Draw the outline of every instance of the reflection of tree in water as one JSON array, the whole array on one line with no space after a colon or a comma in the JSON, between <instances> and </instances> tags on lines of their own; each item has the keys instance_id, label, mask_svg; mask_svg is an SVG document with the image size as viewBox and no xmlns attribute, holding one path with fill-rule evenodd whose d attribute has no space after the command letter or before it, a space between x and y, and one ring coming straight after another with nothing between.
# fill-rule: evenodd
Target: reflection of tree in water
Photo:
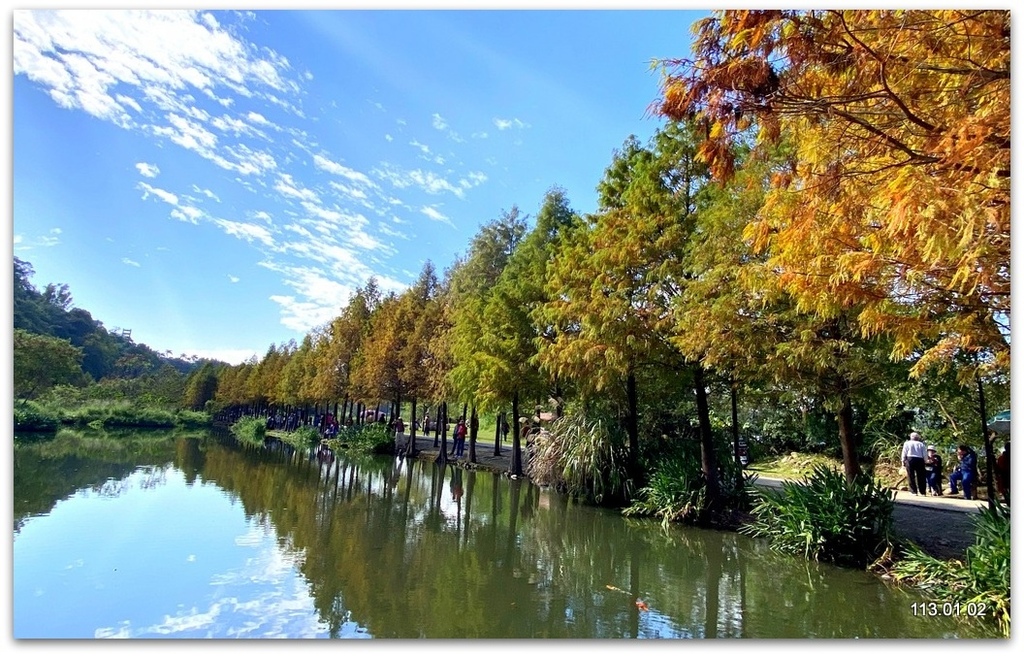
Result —
<instances>
[{"instance_id":1,"label":"reflection of tree in water","mask_svg":"<svg viewBox=\"0 0 1024 656\"><path fill-rule=\"evenodd\" d=\"M497 638L518 637L744 637L752 635L857 635L858 623L879 611L906 614L907 601L890 594L883 603L858 598L853 612L843 595L886 595L869 575L829 590L831 572L816 580L786 561L775 561L758 543L736 534L678 527L663 528L658 522L626 520L613 511L586 507L524 481L417 460L384 458L351 459L340 456L334 468L308 467L308 458L252 460L238 453L208 453L204 476L237 494L248 511L271 521L284 548L296 551L320 618L336 636L357 622L375 637ZM457 477L463 482L461 509L451 500ZM923 628L907 627L906 636L928 637ZM821 613L819 603L827 603L843 611Z\"/></svg>"},{"instance_id":2,"label":"reflection of tree in water","mask_svg":"<svg viewBox=\"0 0 1024 656\"><path fill-rule=\"evenodd\" d=\"M148 467L136 469L131 475L121 479L109 479L101 484L90 488L101 497L108 498L119 497L134 489L154 489L167 483L167 472L173 467L169 465L164 467Z\"/></svg>"},{"instance_id":3,"label":"reflection of tree in water","mask_svg":"<svg viewBox=\"0 0 1024 656\"><path fill-rule=\"evenodd\" d=\"M15 439L13 451L13 490L14 530L16 534L29 517L50 513L58 501L69 498L79 490L86 489L107 495L117 494L117 482L128 477L140 466L167 466L178 461L179 452L202 448L209 437L209 433L192 431L185 434L163 430L128 430L109 431L62 429L51 438L26 442ZM192 443L199 446L182 447L181 443Z\"/></svg>"}]
</instances>

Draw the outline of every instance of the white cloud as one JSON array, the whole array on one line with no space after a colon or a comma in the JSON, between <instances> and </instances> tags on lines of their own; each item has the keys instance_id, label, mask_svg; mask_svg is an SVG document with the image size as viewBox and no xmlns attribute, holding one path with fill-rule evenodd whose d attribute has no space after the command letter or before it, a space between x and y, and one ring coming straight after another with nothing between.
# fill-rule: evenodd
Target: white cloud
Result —
<instances>
[{"instance_id":1,"label":"white cloud","mask_svg":"<svg viewBox=\"0 0 1024 656\"><path fill-rule=\"evenodd\" d=\"M429 146L421 143L415 140L409 142L409 145L419 149L424 155L429 155L431 152Z\"/></svg>"},{"instance_id":2,"label":"white cloud","mask_svg":"<svg viewBox=\"0 0 1024 656\"><path fill-rule=\"evenodd\" d=\"M220 202L220 198L212 190L201 188L193 184L192 187L193 191L202 195L217 202Z\"/></svg>"},{"instance_id":3,"label":"white cloud","mask_svg":"<svg viewBox=\"0 0 1024 656\"><path fill-rule=\"evenodd\" d=\"M205 215L203 211L193 206L177 206L169 212L171 217L183 222L191 223L197 226L199 219Z\"/></svg>"},{"instance_id":4,"label":"white cloud","mask_svg":"<svg viewBox=\"0 0 1024 656\"><path fill-rule=\"evenodd\" d=\"M159 168L156 165L143 162L136 163L137 170L145 177L150 178L155 178L160 172Z\"/></svg>"},{"instance_id":5,"label":"white cloud","mask_svg":"<svg viewBox=\"0 0 1024 656\"><path fill-rule=\"evenodd\" d=\"M375 189L377 185L366 175L335 162L320 154L314 156L313 160L316 167L334 175L343 177L353 182Z\"/></svg>"},{"instance_id":6,"label":"white cloud","mask_svg":"<svg viewBox=\"0 0 1024 656\"><path fill-rule=\"evenodd\" d=\"M294 198L303 201L320 203L319 198L315 191L309 189L301 188L289 174L279 174L277 183L274 185L274 189L286 197Z\"/></svg>"},{"instance_id":7,"label":"white cloud","mask_svg":"<svg viewBox=\"0 0 1024 656\"><path fill-rule=\"evenodd\" d=\"M141 182L136 186L144 191L142 199L147 200L151 194L168 204L175 205L179 204L177 195L162 189L151 186L147 183Z\"/></svg>"},{"instance_id":8,"label":"white cloud","mask_svg":"<svg viewBox=\"0 0 1024 656\"><path fill-rule=\"evenodd\" d=\"M263 353L257 353L252 350L233 348L214 348L210 349L186 349L186 352L181 354L184 357L193 355L199 358L216 360L234 365L241 364L253 356L262 357Z\"/></svg>"},{"instance_id":9,"label":"white cloud","mask_svg":"<svg viewBox=\"0 0 1024 656\"><path fill-rule=\"evenodd\" d=\"M499 130L503 131L514 127L520 129L529 127L529 125L517 118L508 119L496 118L492 119L494 124Z\"/></svg>"},{"instance_id":10,"label":"white cloud","mask_svg":"<svg viewBox=\"0 0 1024 656\"><path fill-rule=\"evenodd\" d=\"M388 236L397 238L407 240L410 238L405 233L394 229L384 222L380 222L378 225L378 230L382 233Z\"/></svg>"},{"instance_id":11,"label":"white cloud","mask_svg":"<svg viewBox=\"0 0 1024 656\"><path fill-rule=\"evenodd\" d=\"M336 316L341 306L346 303L356 288L364 283L371 276L375 276L382 291L402 291L407 285L387 276L375 274L355 251L337 244L322 244L307 240L288 244L281 249L317 262L317 266L293 265L275 261L264 261L259 265L283 275L284 284L293 289L297 293L272 295L270 299L281 306L281 324L289 328L304 333Z\"/></svg>"},{"instance_id":12,"label":"white cloud","mask_svg":"<svg viewBox=\"0 0 1024 656\"><path fill-rule=\"evenodd\" d=\"M239 282L240 278L236 277L238 276L231 275L229 273L228 278L231 283L235 283Z\"/></svg>"},{"instance_id":13,"label":"white cloud","mask_svg":"<svg viewBox=\"0 0 1024 656\"><path fill-rule=\"evenodd\" d=\"M251 111L246 114L246 118L252 123L258 125L271 127L274 125L267 119L262 114L252 111Z\"/></svg>"},{"instance_id":14,"label":"white cloud","mask_svg":"<svg viewBox=\"0 0 1024 656\"><path fill-rule=\"evenodd\" d=\"M248 175L274 169L272 158L239 144L222 143L206 125L220 131L225 136L266 136L254 126L274 126L264 115L251 109L240 115L220 113L215 117L197 104L196 94L210 99L224 108L235 105L234 96L263 100L294 114L302 113L278 94L297 95L300 86L285 76L290 72L289 60L266 48L257 48L239 39L207 13L187 10L21 10L14 12L14 73L24 75L48 92L58 106L81 110L126 129L141 130L164 138L228 170Z\"/></svg>"},{"instance_id":15,"label":"white cloud","mask_svg":"<svg viewBox=\"0 0 1024 656\"><path fill-rule=\"evenodd\" d=\"M272 233L262 226L223 219L214 219L214 223L220 227L226 233L251 243L257 241L269 247L273 247L274 243Z\"/></svg>"},{"instance_id":16,"label":"white cloud","mask_svg":"<svg viewBox=\"0 0 1024 656\"><path fill-rule=\"evenodd\" d=\"M122 263L131 266L136 267L140 267L139 263L130 259L126 257L127 258L122 258Z\"/></svg>"},{"instance_id":17,"label":"white cloud","mask_svg":"<svg viewBox=\"0 0 1024 656\"><path fill-rule=\"evenodd\" d=\"M414 186L419 188L429 194L435 195L444 192L449 192L460 198L464 198L465 185L454 183L432 172L419 169L409 170L403 170L388 164L384 164L383 168L374 170L375 174L391 183L395 187L402 189ZM468 186L473 186L480 183L475 183Z\"/></svg>"},{"instance_id":18,"label":"white cloud","mask_svg":"<svg viewBox=\"0 0 1024 656\"><path fill-rule=\"evenodd\" d=\"M420 212L432 220L438 222L445 223L453 227L454 225L449 218L438 211L435 207L430 206L426 206L421 208Z\"/></svg>"},{"instance_id":19,"label":"white cloud","mask_svg":"<svg viewBox=\"0 0 1024 656\"><path fill-rule=\"evenodd\" d=\"M439 114L435 113L433 116L432 126L436 129L445 132L449 138L458 143L463 143L464 141L454 130L450 129L448 124Z\"/></svg>"}]
</instances>

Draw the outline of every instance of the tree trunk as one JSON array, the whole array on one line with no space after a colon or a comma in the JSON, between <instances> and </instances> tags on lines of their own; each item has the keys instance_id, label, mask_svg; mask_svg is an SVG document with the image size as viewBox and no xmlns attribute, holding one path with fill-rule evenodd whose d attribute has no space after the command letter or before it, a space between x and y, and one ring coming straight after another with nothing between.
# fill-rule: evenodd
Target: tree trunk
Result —
<instances>
[{"instance_id":1,"label":"tree trunk","mask_svg":"<svg viewBox=\"0 0 1024 656\"><path fill-rule=\"evenodd\" d=\"M839 437L842 449L845 476L848 482L852 482L861 472L858 457L854 432L853 410L851 401L848 393L844 392L842 399L842 406L836 417L839 428Z\"/></svg>"},{"instance_id":2,"label":"tree trunk","mask_svg":"<svg viewBox=\"0 0 1024 656\"><path fill-rule=\"evenodd\" d=\"M434 448L438 448L439 444L439 440L441 432L442 403L438 405L436 412L436 416L434 436Z\"/></svg>"},{"instance_id":3,"label":"tree trunk","mask_svg":"<svg viewBox=\"0 0 1024 656\"><path fill-rule=\"evenodd\" d=\"M502 436L501 429L505 413L501 412L496 415L496 424L494 440L494 456L501 456L501 449L500 445Z\"/></svg>"},{"instance_id":4,"label":"tree trunk","mask_svg":"<svg viewBox=\"0 0 1024 656\"><path fill-rule=\"evenodd\" d=\"M519 396L517 391L513 395L512 405L513 423L512 429L513 433L513 439L510 474L514 476L522 476L521 435L525 423L519 422Z\"/></svg>"},{"instance_id":5,"label":"tree trunk","mask_svg":"<svg viewBox=\"0 0 1024 656\"><path fill-rule=\"evenodd\" d=\"M694 368L694 385L696 396L701 447L701 453L702 471L705 478L708 491L708 510L717 509L720 501L720 489L719 485L717 461L710 419L708 399L703 367L698 363Z\"/></svg>"},{"instance_id":6,"label":"tree trunk","mask_svg":"<svg viewBox=\"0 0 1024 656\"><path fill-rule=\"evenodd\" d=\"M469 431L469 463L476 463L476 445L479 429L479 420L476 406L474 405L471 412Z\"/></svg>"},{"instance_id":7,"label":"tree trunk","mask_svg":"<svg viewBox=\"0 0 1024 656\"><path fill-rule=\"evenodd\" d=\"M439 432L441 436L439 452L434 461L443 467L447 464L448 460L447 451L447 402L442 402L439 411L442 421Z\"/></svg>"},{"instance_id":8,"label":"tree trunk","mask_svg":"<svg viewBox=\"0 0 1024 656\"><path fill-rule=\"evenodd\" d=\"M987 482L986 486L988 499L988 506L994 509L997 497L994 485L993 466L996 458L994 452L992 441L988 427L986 404L982 381L980 375L975 371L975 376L978 388L979 410L980 414L983 442L986 459L986 465L985 469ZM975 496L978 496L975 489Z\"/></svg>"},{"instance_id":9,"label":"tree trunk","mask_svg":"<svg viewBox=\"0 0 1024 656\"><path fill-rule=\"evenodd\" d=\"M735 483L737 491L743 487L743 474L742 476L743 465L740 453L740 439L738 419L738 386L736 381L731 374L730 377L731 417L733 438L734 456L738 472Z\"/></svg>"},{"instance_id":10,"label":"tree trunk","mask_svg":"<svg viewBox=\"0 0 1024 656\"><path fill-rule=\"evenodd\" d=\"M638 404L636 380L635 374L631 369L626 379L627 395L627 414L628 456L627 469L630 479L637 483L639 477L638 464L639 460L638 419Z\"/></svg>"},{"instance_id":11,"label":"tree trunk","mask_svg":"<svg viewBox=\"0 0 1024 656\"><path fill-rule=\"evenodd\" d=\"M408 438L405 450L405 454L408 456L413 456L416 452L416 431L417 409L417 399L414 395L411 400L411 419Z\"/></svg>"}]
</instances>

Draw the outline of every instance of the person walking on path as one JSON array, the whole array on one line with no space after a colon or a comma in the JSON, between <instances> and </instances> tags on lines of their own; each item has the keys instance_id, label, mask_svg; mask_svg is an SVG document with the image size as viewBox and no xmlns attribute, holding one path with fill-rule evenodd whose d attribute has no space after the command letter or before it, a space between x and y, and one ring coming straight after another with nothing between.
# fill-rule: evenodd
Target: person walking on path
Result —
<instances>
[{"instance_id":1,"label":"person walking on path","mask_svg":"<svg viewBox=\"0 0 1024 656\"><path fill-rule=\"evenodd\" d=\"M1004 503L1009 504L1010 498L1010 463L1009 459L1010 455L1010 442L1006 440L1002 453L997 457L995 467L995 474L997 491Z\"/></svg>"},{"instance_id":2,"label":"person walking on path","mask_svg":"<svg viewBox=\"0 0 1024 656\"><path fill-rule=\"evenodd\" d=\"M969 446L965 444L960 444L957 449L958 463L949 477L950 495L958 495L958 483L962 486L964 499L973 500L974 483L977 479L977 456L975 451Z\"/></svg>"},{"instance_id":3,"label":"person walking on path","mask_svg":"<svg viewBox=\"0 0 1024 656\"><path fill-rule=\"evenodd\" d=\"M460 419L453 434L453 443L452 452L449 456L456 458L462 457L464 452L466 434L467 432L466 424L464 419Z\"/></svg>"},{"instance_id":4,"label":"person walking on path","mask_svg":"<svg viewBox=\"0 0 1024 656\"><path fill-rule=\"evenodd\" d=\"M400 416L395 419L394 425L395 433L395 442L399 447L403 446L402 442L405 429L405 425L403 420Z\"/></svg>"},{"instance_id":5,"label":"person walking on path","mask_svg":"<svg viewBox=\"0 0 1024 656\"><path fill-rule=\"evenodd\" d=\"M942 470L942 458L938 453L934 445L927 446L927 455L925 460L926 482L928 487L928 491L934 496L942 496L942 483L943 479Z\"/></svg>"},{"instance_id":6,"label":"person walking on path","mask_svg":"<svg viewBox=\"0 0 1024 656\"><path fill-rule=\"evenodd\" d=\"M906 469L910 490L913 495L927 495L925 468L926 446L917 432L911 432L908 440L904 443L901 456L902 463Z\"/></svg>"}]
</instances>

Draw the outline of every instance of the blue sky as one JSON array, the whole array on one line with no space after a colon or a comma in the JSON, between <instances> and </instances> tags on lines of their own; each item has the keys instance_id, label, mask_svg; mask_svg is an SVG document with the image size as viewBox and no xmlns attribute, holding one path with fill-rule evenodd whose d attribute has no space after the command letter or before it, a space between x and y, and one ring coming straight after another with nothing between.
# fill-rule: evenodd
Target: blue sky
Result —
<instances>
[{"instance_id":1,"label":"blue sky","mask_svg":"<svg viewBox=\"0 0 1024 656\"><path fill-rule=\"evenodd\" d=\"M213 357L234 363L304 334L335 316L354 290L374 275L384 290L403 290L430 259L441 272L464 252L479 226L515 206L532 217L550 186L562 186L577 211L594 211L597 185L614 152L631 133L645 141L662 123L647 111L659 92L652 59L688 56L691 24L707 12L658 10L492 11L455 10L323 11L29 11L13 12L13 254L34 266L33 284L68 283L75 302L109 328L131 328L133 338L159 351Z\"/></svg>"}]
</instances>

